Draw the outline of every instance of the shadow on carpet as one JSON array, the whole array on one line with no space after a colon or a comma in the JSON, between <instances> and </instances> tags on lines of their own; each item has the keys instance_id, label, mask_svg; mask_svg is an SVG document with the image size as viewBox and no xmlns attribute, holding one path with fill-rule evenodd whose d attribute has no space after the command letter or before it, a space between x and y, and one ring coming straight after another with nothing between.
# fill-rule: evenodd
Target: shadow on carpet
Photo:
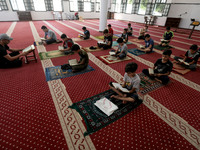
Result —
<instances>
[{"instance_id":1,"label":"shadow on carpet","mask_svg":"<svg viewBox=\"0 0 200 150\"><path fill-rule=\"evenodd\" d=\"M138 107L143 101L142 100L138 100L138 101L133 103L129 102L128 102L125 104L123 104L121 100L116 100L110 99L110 96L114 94L115 94L112 90L108 90L106 91L91 97L83 100L79 102L73 104L68 108L76 109L76 110L83 118L85 122L87 127L87 131L84 134L84 136L86 136L95 132L103 128L108 125L124 116L129 113L134 109ZM102 98L103 97L105 97L110 100L116 105L118 106L118 108L112 115L108 116L93 104L98 100Z\"/></svg>"},{"instance_id":2,"label":"shadow on carpet","mask_svg":"<svg viewBox=\"0 0 200 150\"><path fill-rule=\"evenodd\" d=\"M69 70L63 70L62 71L61 66L57 66L53 67L45 68L45 71L46 81L48 81L60 79L73 76L78 75L89 72L94 70L91 66L87 65L89 66L85 69L79 72L73 73L71 69Z\"/></svg>"},{"instance_id":3,"label":"shadow on carpet","mask_svg":"<svg viewBox=\"0 0 200 150\"><path fill-rule=\"evenodd\" d=\"M169 49L174 47L169 46L163 47L164 46L154 45L154 48L160 50L164 50Z\"/></svg>"},{"instance_id":4,"label":"shadow on carpet","mask_svg":"<svg viewBox=\"0 0 200 150\"><path fill-rule=\"evenodd\" d=\"M42 60L54 58L65 56L67 56L67 53L66 55L65 53L60 51L61 50L56 50L54 51L44 52L40 52L39 55L40 59ZM68 54L68 55L72 55L72 53Z\"/></svg>"}]
</instances>

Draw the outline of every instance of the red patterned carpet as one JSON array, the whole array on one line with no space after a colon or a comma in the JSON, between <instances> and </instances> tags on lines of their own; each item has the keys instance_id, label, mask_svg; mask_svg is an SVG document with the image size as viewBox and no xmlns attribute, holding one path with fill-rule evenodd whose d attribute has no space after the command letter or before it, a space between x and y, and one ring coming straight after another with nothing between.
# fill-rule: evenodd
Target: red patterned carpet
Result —
<instances>
[{"instance_id":1,"label":"red patterned carpet","mask_svg":"<svg viewBox=\"0 0 200 150\"><path fill-rule=\"evenodd\" d=\"M75 76L53 81L46 82L45 78L44 69L48 67L60 65L67 63L67 59L78 58L77 54L40 61L39 59L38 52L49 51L56 50L60 44L53 44L51 45L37 47L37 51L38 63L32 62L25 64L21 68L0 70L1 89L0 106L0 148L3 149L93 149L128 149L175 149L198 149L200 146L200 115L199 105L200 97L200 82L199 78L200 72L199 68L195 71L184 75L180 75L174 72L170 75L172 82L168 85L150 93L143 97L144 101L142 105L130 113L113 123L89 136L85 137L83 135L86 129L85 123L77 112L68 108L69 105L97 94L109 89L108 84L111 81L118 81L124 75L124 66L129 62L135 61L139 66L138 73L152 65L162 55L156 51L154 53L138 56L128 55L133 59L126 61L107 65L100 61L96 56L108 55L109 50L93 52L88 53L90 60L89 65L93 67L95 71ZM26 47L44 35L41 26L45 25L54 31L59 39L61 34L65 33L72 38L76 38L79 33L82 33L82 27L86 25L92 36L92 40L76 42L83 47L88 47L96 44L98 39L94 37L103 34L98 32L99 20L85 20L84 22L78 21L45 21L23 22L17 22L13 31L10 27L13 23L1 23L0 30L5 32L9 31L14 39L10 44L10 47L17 48ZM200 45L196 36L192 39L188 39L186 34L175 33L174 41L171 44L176 47L173 50L173 55L177 55L184 54L192 43ZM154 40L159 42L165 29L161 27L150 26L148 32ZM127 25L127 21L107 20L112 26L115 34L120 34ZM143 24L136 23L132 23L134 35L138 35L139 28L141 28ZM127 47L130 48L136 48L135 42ZM194 35L198 36L200 31L195 31ZM180 31L188 32L190 31L181 29Z\"/></svg>"}]
</instances>

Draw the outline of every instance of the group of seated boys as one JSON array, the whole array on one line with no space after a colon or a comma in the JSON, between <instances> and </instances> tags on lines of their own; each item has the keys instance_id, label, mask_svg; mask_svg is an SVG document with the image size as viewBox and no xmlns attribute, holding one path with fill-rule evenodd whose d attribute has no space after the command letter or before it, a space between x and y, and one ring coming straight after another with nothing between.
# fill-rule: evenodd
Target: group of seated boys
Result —
<instances>
[{"instance_id":1,"label":"group of seated boys","mask_svg":"<svg viewBox=\"0 0 200 150\"><path fill-rule=\"evenodd\" d=\"M121 100L125 103L128 101L134 101L138 99L137 94L138 89L139 91L140 79L136 72L138 65L134 62L126 64L122 87L126 87L129 91L128 93L124 93L118 89L115 88L112 83L109 84L111 89L117 93L117 95L112 95L111 97ZM6 34L0 34L0 68L9 68L18 67L22 65L22 61L21 56L25 56L29 54L29 52L18 53L24 49L11 49L8 45L13 38L10 37ZM159 81L164 85L168 84L169 80L168 75L172 72L173 65L170 58L172 51L168 49L162 53L162 58L158 59L155 63L151 72L149 69L143 69L143 73L151 79L155 79ZM89 60L87 52L83 51L78 44L74 44L73 40L66 35L62 33L61 38L63 42L62 49L59 50L67 54L73 53L75 52L79 54L80 58L77 65L71 66L68 64L62 65L61 69L70 69L74 72L80 71L88 67ZM184 58L178 57L173 58L181 65L188 69L195 70L197 65L197 62L200 56L198 50L198 46L194 43L190 48L185 54ZM126 43L128 42L128 37L133 35L133 30L129 22L128 27L129 28L125 28L121 36L117 40L118 46L117 50L112 50L116 53L113 55L121 59L126 57L128 50ZM97 47L91 46L90 49L100 49L104 50L112 48L113 38L113 30L109 24L107 30L106 28L103 32L104 37L103 42L98 42ZM154 42L151 38L149 34L144 34L148 31L146 26L140 29L138 38L145 41L145 47L138 47L137 49L146 53L152 53L154 46ZM40 27L45 33L44 39L42 41L44 45L48 44L57 43L61 42L56 38L56 34L45 26ZM159 45L162 46L169 46L170 41L173 39L174 35L172 31L170 31L170 27L167 27L165 32L163 36L163 39ZM79 37L84 40L90 39L90 32L84 26L82 29L84 34L79 34ZM7 50L12 52L7 54Z\"/></svg>"}]
</instances>

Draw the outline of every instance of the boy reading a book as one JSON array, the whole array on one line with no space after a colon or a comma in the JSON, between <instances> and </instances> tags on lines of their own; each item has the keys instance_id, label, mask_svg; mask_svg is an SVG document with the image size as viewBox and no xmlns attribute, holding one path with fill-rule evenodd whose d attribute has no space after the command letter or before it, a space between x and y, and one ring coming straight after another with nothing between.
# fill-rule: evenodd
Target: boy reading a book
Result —
<instances>
[{"instance_id":1,"label":"boy reading a book","mask_svg":"<svg viewBox=\"0 0 200 150\"><path fill-rule=\"evenodd\" d=\"M200 56L199 52L198 51L198 46L196 44L192 44L194 45L191 45L190 50L189 50L185 53L185 57L183 58L175 56L174 58L177 62L178 63L185 67L187 69L196 70L197 62Z\"/></svg>"},{"instance_id":2,"label":"boy reading a book","mask_svg":"<svg viewBox=\"0 0 200 150\"><path fill-rule=\"evenodd\" d=\"M0 68L13 68L22 66L22 61L20 57L22 56L26 56L31 51L24 52L22 51L24 49L13 49L9 48L8 44L9 44L11 40L12 40L14 39L10 37L6 34L0 34ZM7 53L7 49L9 51L11 51L11 53ZM19 53L20 50L21 51L23 52L22 53Z\"/></svg>"},{"instance_id":3,"label":"boy reading a book","mask_svg":"<svg viewBox=\"0 0 200 150\"><path fill-rule=\"evenodd\" d=\"M112 85L115 83L110 82L110 85L109 85L112 90L118 94L119 95L112 95L111 98L116 98L114 99L122 100L124 104L125 103L128 101L131 102L137 101L138 99L138 97L137 92L139 91L140 81L141 81L139 76L136 73L136 69L137 71L138 65L136 63L132 62L133 63L128 63L125 68L125 73L124 75L122 87L127 89L129 91L127 92L123 92L118 88L116 88Z\"/></svg>"},{"instance_id":4,"label":"boy reading a book","mask_svg":"<svg viewBox=\"0 0 200 150\"><path fill-rule=\"evenodd\" d=\"M109 35L113 37L113 30L110 23L109 25L108 23L108 31Z\"/></svg>"},{"instance_id":5,"label":"boy reading a book","mask_svg":"<svg viewBox=\"0 0 200 150\"><path fill-rule=\"evenodd\" d=\"M129 30L125 28L121 36L121 38L123 38L124 43L127 43L128 41L128 37L127 30Z\"/></svg>"},{"instance_id":6,"label":"boy reading a book","mask_svg":"<svg viewBox=\"0 0 200 150\"><path fill-rule=\"evenodd\" d=\"M119 43L118 48L115 54L117 55L114 55L120 59L122 59L126 57L127 56L127 52L128 50L127 46L124 42L122 38L118 38L117 41L118 45Z\"/></svg>"},{"instance_id":7,"label":"boy reading a book","mask_svg":"<svg viewBox=\"0 0 200 150\"><path fill-rule=\"evenodd\" d=\"M87 27L83 27L82 29L84 33L83 35L81 34L80 33L80 38L85 40L90 38L90 32L85 28Z\"/></svg>"},{"instance_id":8,"label":"boy reading a book","mask_svg":"<svg viewBox=\"0 0 200 150\"><path fill-rule=\"evenodd\" d=\"M170 42L174 36L174 34L171 30L170 32L170 27L166 27L167 32L166 30L163 36L163 39L165 39L161 41L160 46L164 46L162 47L167 46L168 46Z\"/></svg>"},{"instance_id":9,"label":"boy reading a book","mask_svg":"<svg viewBox=\"0 0 200 150\"><path fill-rule=\"evenodd\" d=\"M111 35L109 34L108 29L106 29L103 31L104 37L104 41L103 42L105 43L101 44L103 43L97 43L99 49L100 48L105 49L103 50L109 49L113 46L112 45L113 40Z\"/></svg>"},{"instance_id":10,"label":"boy reading a book","mask_svg":"<svg viewBox=\"0 0 200 150\"><path fill-rule=\"evenodd\" d=\"M61 66L61 69L68 70L68 69L72 69L72 72L78 72L87 68L89 62L89 58L87 53L84 51L80 49L79 45L75 44L74 44L71 49L72 51L78 53L80 57L80 59L75 65L65 64Z\"/></svg>"},{"instance_id":11,"label":"boy reading a book","mask_svg":"<svg viewBox=\"0 0 200 150\"><path fill-rule=\"evenodd\" d=\"M49 44L56 43L57 42L57 38L55 33L51 30L46 27L47 26L42 26L41 28L45 33L44 40L42 40L43 44Z\"/></svg>"},{"instance_id":12,"label":"boy reading a book","mask_svg":"<svg viewBox=\"0 0 200 150\"><path fill-rule=\"evenodd\" d=\"M61 38L63 41L63 49L60 49L60 51L65 52L63 53L68 54L72 53L71 48L74 44L73 40L70 38L68 38L66 34L62 34L61 37Z\"/></svg>"},{"instance_id":13,"label":"boy reading a book","mask_svg":"<svg viewBox=\"0 0 200 150\"><path fill-rule=\"evenodd\" d=\"M169 76L172 70L173 66L173 65L171 61L169 60L170 56L172 53L172 51L170 50L165 50L162 55L162 58L158 59L154 65L153 70L150 74L149 69L143 69L143 71L142 72L151 79L155 79L161 82L162 82L162 84L166 85L169 81L169 79L168 74Z\"/></svg>"},{"instance_id":14,"label":"boy reading a book","mask_svg":"<svg viewBox=\"0 0 200 150\"><path fill-rule=\"evenodd\" d=\"M149 34L146 34L145 37L145 47L143 47L145 48L141 47L136 48L141 51L144 51L146 53L151 53L153 49L154 45L154 42L151 38Z\"/></svg>"},{"instance_id":15,"label":"boy reading a book","mask_svg":"<svg viewBox=\"0 0 200 150\"><path fill-rule=\"evenodd\" d=\"M132 36L133 28L132 30L131 23L128 23L128 27L127 34L130 36Z\"/></svg>"}]
</instances>

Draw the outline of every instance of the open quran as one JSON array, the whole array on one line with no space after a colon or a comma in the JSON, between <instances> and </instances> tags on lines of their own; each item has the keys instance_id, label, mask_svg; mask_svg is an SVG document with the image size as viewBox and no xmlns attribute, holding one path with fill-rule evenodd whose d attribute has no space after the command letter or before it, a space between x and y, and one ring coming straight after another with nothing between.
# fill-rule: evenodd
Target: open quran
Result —
<instances>
[{"instance_id":1,"label":"open quran","mask_svg":"<svg viewBox=\"0 0 200 150\"><path fill-rule=\"evenodd\" d=\"M31 45L26 48L21 51L23 52L27 52L35 49L35 46L33 45Z\"/></svg>"},{"instance_id":2,"label":"open quran","mask_svg":"<svg viewBox=\"0 0 200 150\"><path fill-rule=\"evenodd\" d=\"M78 65L78 61L75 59L71 59L69 60L68 61L70 66L73 66Z\"/></svg>"}]
</instances>

